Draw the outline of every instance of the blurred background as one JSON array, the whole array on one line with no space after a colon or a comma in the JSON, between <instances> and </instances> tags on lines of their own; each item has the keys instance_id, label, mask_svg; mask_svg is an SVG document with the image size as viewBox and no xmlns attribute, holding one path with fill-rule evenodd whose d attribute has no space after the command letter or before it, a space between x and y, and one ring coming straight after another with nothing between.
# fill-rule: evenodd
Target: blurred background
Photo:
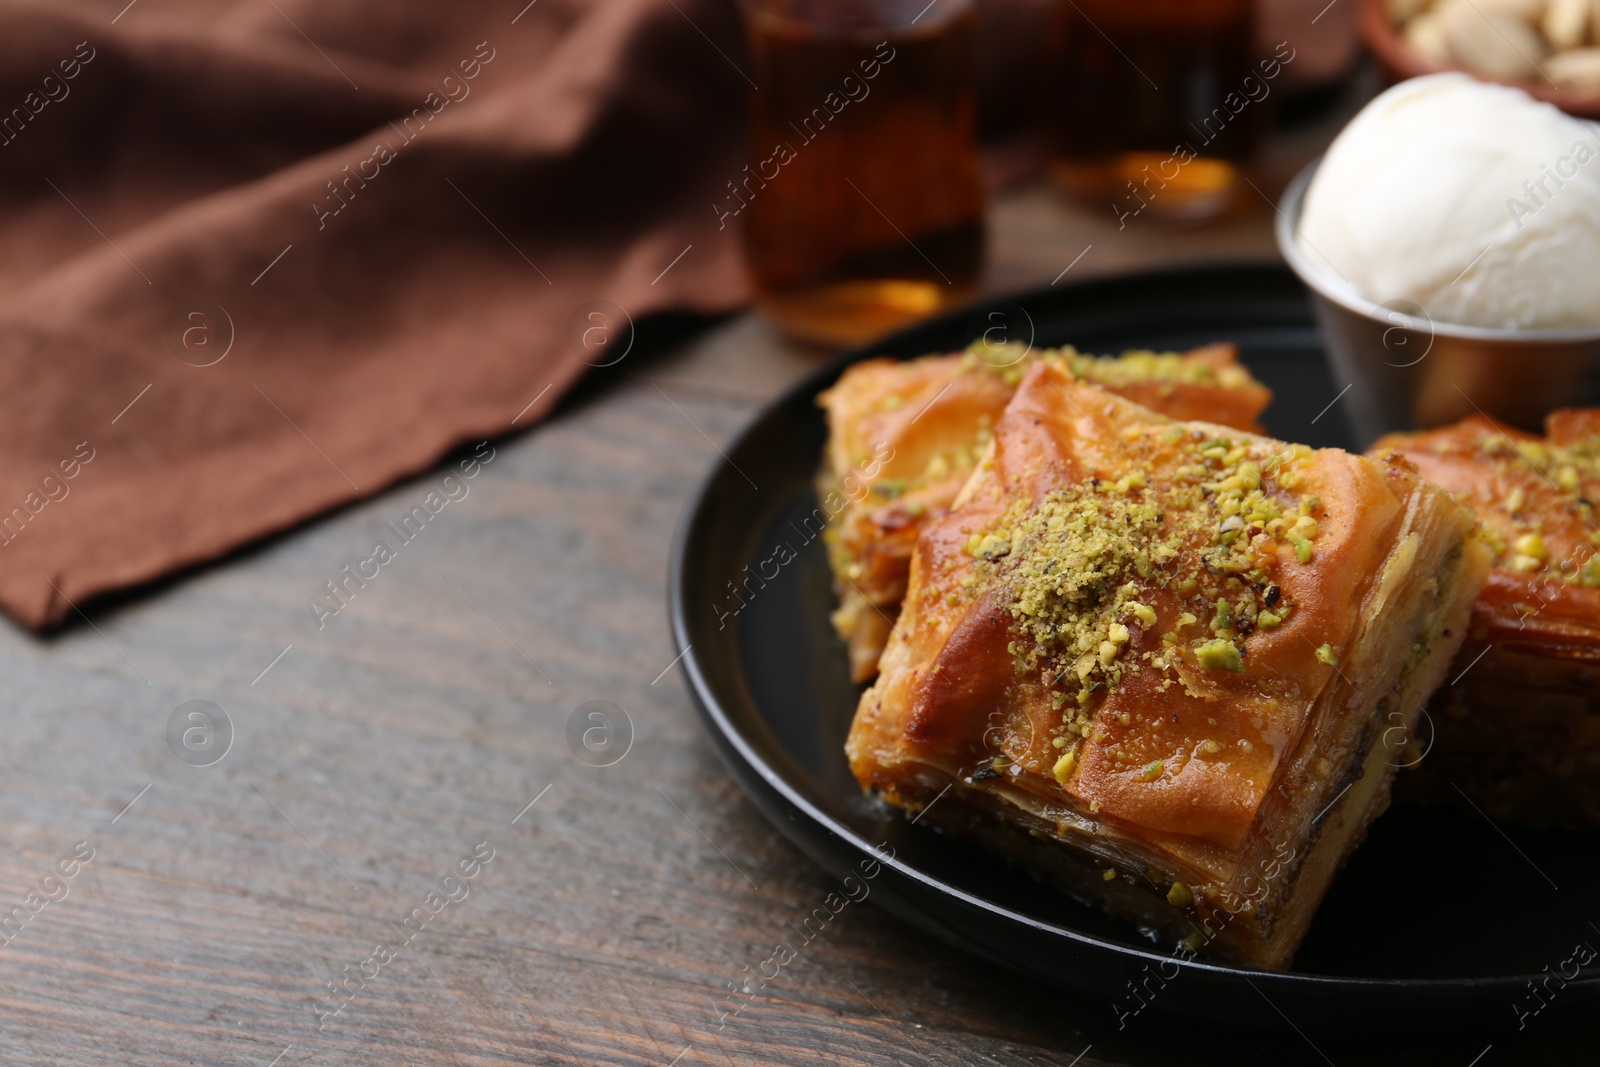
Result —
<instances>
[{"instance_id":1,"label":"blurred background","mask_svg":"<svg viewBox=\"0 0 1600 1067\"><path fill-rule=\"evenodd\" d=\"M1152 1015L1132 1025L923 937L871 907L850 908L781 980L757 988L751 974L782 932L835 887L740 794L697 725L663 603L672 539L696 487L756 413L837 353L979 298L1182 264L1276 261L1284 188L1391 81L1445 68L1466 68L1593 116L1600 15L1591 4L1386 0L510 0L471 5L291 0L0 0L0 536L1 800L0 913L0 1059L8 1063L817 1063L1145 1064L1171 1059L1170 1024ZM1301 1042L1248 1033L1184 1052L1195 1063L1376 1062L1355 1039ZM1393 1041L1394 1062L1476 1062L1476 1037L1427 1033ZM1517 1062L1566 1062L1567 1031L1542 1021Z\"/></svg>"}]
</instances>

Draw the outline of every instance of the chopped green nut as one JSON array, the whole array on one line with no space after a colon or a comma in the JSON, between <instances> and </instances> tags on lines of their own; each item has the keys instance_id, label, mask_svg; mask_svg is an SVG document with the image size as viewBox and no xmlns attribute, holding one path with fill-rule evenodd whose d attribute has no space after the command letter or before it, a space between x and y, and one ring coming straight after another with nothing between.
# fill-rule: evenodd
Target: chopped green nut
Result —
<instances>
[{"instance_id":1,"label":"chopped green nut","mask_svg":"<svg viewBox=\"0 0 1600 1067\"><path fill-rule=\"evenodd\" d=\"M1191 890L1183 882L1174 882L1170 888L1167 897L1168 902L1178 907L1186 907L1193 903L1194 898Z\"/></svg>"},{"instance_id":2,"label":"chopped green nut","mask_svg":"<svg viewBox=\"0 0 1600 1067\"><path fill-rule=\"evenodd\" d=\"M1110 881L1115 879L1117 875L1117 870L1114 868L1108 868L1102 872L1102 877L1104 881Z\"/></svg>"},{"instance_id":3,"label":"chopped green nut","mask_svg":"<svg viewBox=\"0 0 1600 1067\"><path fill-rule=\"evenodd\" d=\"M1298 561L1303 564L1310 563L1312 556L1312 543L1308 540L1301 539L1295 542L1295 550Z\"/></svg>"},{"instance_id":4,"label":"chopped green nut","mask_svg":"<svg viewBox=\"0 0 1600 1067\"><path fill-rule=\"evenodd\" d=\"M1011 550L1011 545L1008 539L996 534L989 534L982 539L977 546L976 554L987 560L992 560L1006 556Z\"/></svg>"},{"instance_id":5,"label":"chopped green nut","mask_svg":"<svg viewBox=\"0 0 1600 1067\"><path fill-rule=\"evenodd\" d=\"M1132 488L1144 488L1148 484L1145 475L1140 471L1135 471L1119 479L1114 486L1115 491L1121 494L1125 494Z\"/></svg>"},{"instance_id":6,"label":"chopped green nut","mask_svg":"<svg viewBox=\"0 0 1600 1067\"><path fill-rule=\"evenodd\" d=\"M1337 664L1338 660L1338 651L1328 643L1325 643L1316 649L1316 657L1320 663L1332 666Z\"/></svg>"},{"instance_id":7,"label":"chopped green nut","mask_svg":"<svg viewBox=\"0 0 1600 1067\"><path fill-rule=\"evenodd\" d=\"M903 479L884 479L872 484L873 491L880 495L893 499L903 494L907 488L907 481Z\"/></svg>"},{"instance_id":8,"label":"chopped green nut","mask_svg":"<svg viewBox=\"0 0 1600 1067\"><path fill-rule=\"evenodd\" d=\"M1535 556L1518 553L1511 556L1508 562L1509 567L1518 573L1529 574L1541 570L1545 565L1544 560Z\"/></svg>"},{"instance_id":9,"label":"chopped green nut","mask_svg":"<svg viewBox=\"0 0 1600 1067\"><path fill-rule=\"evenodd\" d=\"M1053 775L1059 783L1064 785L1073 770L1077 756L1077 748L1072 748L1063 753L1053 767Z\"/></svg>"},{"instance_id":10,"label":"chopped green nut","mask_svg":"<svg viewBox=\"0 0 1600 1067\"><path fill-rule=\"evenodd\" d=\"M1147 781L1152 781L1159 778L1162 774L1164 769L1164 762L1159 760L1152 762L1144 767L1141 773L1142 780Z\"/></svg>"},{"instance_id":11,"label":"chopped green nut","mask_svg":"<svg viewBox=\"0 0 1600 1067\"><path fill-rule=\"evenodd\" d=\"M1258 627L1263 628L1270 628L1278 626L1282 620L1281 616L1271 611L1262 610L1257 613L1256 622Z\"/></svg>"},{"instance_id":12,"label":"chopped green nut","mask_svg":"<svg viewBox=\"0 0 1600 1067\"><path fill-rule=\"evenodd\" d=\"M1244 673L1241 651L1230 641L1219 638L1205 642L1195 648L1196 657L1201 666L1211 670L1224 670L1236 673Z\"/></svg>"}]
</instances>

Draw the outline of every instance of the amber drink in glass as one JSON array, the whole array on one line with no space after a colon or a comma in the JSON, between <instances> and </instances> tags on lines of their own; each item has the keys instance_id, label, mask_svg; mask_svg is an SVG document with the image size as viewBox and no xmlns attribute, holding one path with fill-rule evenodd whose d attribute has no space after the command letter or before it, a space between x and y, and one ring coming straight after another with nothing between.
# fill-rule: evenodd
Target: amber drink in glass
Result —
<instances>
[{"instance_id":1,"label":"amber drink in glass","mask_svg":"<svg viewBox=\"0 0 1600 1067\"><path fill-rule=\"evenodd\" d=\"M1052 176L1061 188L1084 201L1107 204L1123 225L1136 216L1171 222L1199 221L1225 213L1242 193L1242 165L1256 149L1266 114L1264 101L1285 58L1255 55L1256 0L1058 0L1052 21L1048 68L1045 80L1053 144Z\"/></svg>"},{"instance_id":2,"label":"amber drink in glass","mask_svg":"<svg viewBox=\"0 0 1600 1067\"><path fill-rule=\"evenodd\" d=\"M751 53L750 162L724 189L718 217L741 226L746 259L756 284L758 307L780 330L803 340L834 346L859 344L974 295L978 286L985 236L983 187L975 144L974 41L977 13L974 0L742 0Z\"/></svg>"}]
</instances>

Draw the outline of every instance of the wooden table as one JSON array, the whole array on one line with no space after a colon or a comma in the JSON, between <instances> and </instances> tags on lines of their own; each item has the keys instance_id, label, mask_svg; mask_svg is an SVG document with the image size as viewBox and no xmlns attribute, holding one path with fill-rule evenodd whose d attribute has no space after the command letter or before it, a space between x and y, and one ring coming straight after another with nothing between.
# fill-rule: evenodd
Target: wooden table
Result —
<instances>
[{"instance_id":1,"label":"wooden table","mask_svg":"<svg viewBox=\"0 0 1600 1067\"><path fill-rule=\"evenodd\" d=\"M1046 1064L1198 1063L1375 1062L1360 1045L1289 1037L1217 1045L1199 1024L1140 1017L1119 1033L1110 1007L1030 985L924 938L870 906L849 910L739 1016L721 1022L729 991L832 886L762 818L719 766L674 668L663 599L669 542L692 490L731 433L821 357L782 343L747 314L709 328L648 325L623 363L596 373L545 426L501 442L464 500L451 504L319 632L305 604L438 482L436 472L233 558L109 606L52 640L0 626L5 683L0 911L23 908L0 951L0 1062L7 1064L729 1064ZM992 288L1002 290L1074 278L1184 260L1270 257L1272 209L1264 198L1227 224L1186 234L1129 226L1033 187L1006 194L994 208ZM569 719L593 699L618 704L632 721L632 749L608 768L580 763L567 742ZM1337 128L1332 117L1278 144L1278 182ZM1408 1044L1464 1066L1478 1050L1435 1034ZM1562 1062L1553 1030L1518 1046L1517 1062ZM222 708L234 734L223 756L221 721L191 720L175 709L197 699ZM73 853L94 857L67 879L43 879ZM440 881L477 847L472 879Z\"/></svg>"}]
</instances>

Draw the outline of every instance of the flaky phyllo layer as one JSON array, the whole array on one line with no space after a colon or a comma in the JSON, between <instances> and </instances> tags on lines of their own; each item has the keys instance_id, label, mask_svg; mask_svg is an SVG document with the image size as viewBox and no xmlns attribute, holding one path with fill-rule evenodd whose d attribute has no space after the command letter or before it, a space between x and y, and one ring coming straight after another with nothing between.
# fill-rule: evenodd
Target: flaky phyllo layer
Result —
<instances>
[{"instance_id":1,"label":"flaky phyllo layer","mask_svg":"<svg viewBox=\"0 0 1600 1067\"><path fill-rule=\"evenodd\" d=\"M1570 646L1571 653L1600 658L1600 409L1555 411L1546 420L1547 436L1539 437L1477 416L1441 429L1411 434L1394 434L1377 441L1370 455L1400 455L1427 479L1447 489L1473 509L1488 528L1495 557L1494 570L1473 622L1486 644Z\"/></svg>"},{"instance_id":2,"label":"flaky phyllo layer","mask_svg":"<svg viewBox=\"0 0 1600 1067\"><path fill-rule=\"evenodd\" d=\"M1374 445L1371 455L1399 457L1474 509L1488 530L1496 563L1475 606L1467 640L1458 655L1454 684L1440 692L1431 711L1433 730L1425 733L1411 759L1418 771L1405 777L1406 796L1460 804L1464 796L1496 821L1593 826L1600 823L1600 409L1554 411L1547 419L1543 437L1477 417L1427 432L1389 435Z\"/></svg>"},{"instance_id":3,"label":"flaky phyllo layer","mask_svg":"<svg viewBox=\"0 0 1600 1067\"><path fill-rule=\"evenodd\" d=\"M1090 862L1094 877L1064 877L1074 888L1180 936L1219 913L1247 919L1217 942L1223 951L1269 965L1285 963L1334 869L1385 800L1386 768L1370 758L1389 716L1409 722L1451 654L1486 559L1470 512L1408 472L1335 450L1315 451L1211 424L1177 423L1076 379L1059 365L1031 367L950 514L923 527L903 612L857 714L847 750L862 784L912 808L953 784L931 821L966 825L980 811Z\"/></svg>"},{"instance_id":4,"label":"flaky phyllo layer","mask_svg":"<svg viewBox=\"0 0 1600 1067\"><path fill-rule=\"evenodd\" d=\"M879 359L853 364L818 401L828 413L830 435L821 496L845 486L869 456L883 457L868 485L846 496L844 509L830 517L827 538L840 606L833 619L840 634L849 642L853 675L857 681L870 680L904 597L912 553L922 525L945 514L986 449L994 427L1028 368L1041 361L1175 418L1199 418L1250 430L1272 395L1238 363L1233 345L1218 344L1182 353L1128 352L1118 357L1093 357L1070 349L1032 349L980 343L965 352L906 361Z\"/></svg>"}]
</instances>

